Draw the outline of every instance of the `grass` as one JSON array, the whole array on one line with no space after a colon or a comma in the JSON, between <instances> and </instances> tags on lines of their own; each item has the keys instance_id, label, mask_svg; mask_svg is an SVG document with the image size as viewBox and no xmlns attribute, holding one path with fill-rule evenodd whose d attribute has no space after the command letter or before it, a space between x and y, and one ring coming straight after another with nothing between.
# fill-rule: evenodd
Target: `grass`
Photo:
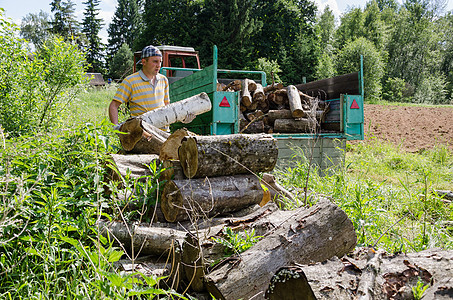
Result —
<instances>
[{"instance_id":1,"label":"grass","mask_svg":"<svg viewBox=\"0 0 453 300\"><path fill-rule=\"evenodd\" d=\"M64 299L68 298L139 299L160 293L165 294L167 298L178 297L173 291L160 290L157 285L159 279L138 274L124 275L111 266L123 255L121 249L115 248L111 242L101 237L95 229L95 223L109 205L109 199L103 192L103 184L105 154L117 151L119 141L107 119L107 108L116 90L115 85L107 88L80 94L71 107L64 124L55 131L12 139L2 138L0 145L1 154L0 177L0 297L6 299ZM453 206L432 193L433 189L451 190L453 179L453 155L443 144L421 153L406 153L397 147L372 138L372 142L348 144L345 164L321 176L316 172L309 172L308 189L327 196L347 213L356 228L359 245L372 245L392 252L420 250L435 247L453 250ZM305 188L308 163L300 156L298 167L276 172L279 183L296 193ZM300 202L284 204L289 208L301 205ZM125 113L120 118L125 119Z\"/></svg>"}]
</instances>

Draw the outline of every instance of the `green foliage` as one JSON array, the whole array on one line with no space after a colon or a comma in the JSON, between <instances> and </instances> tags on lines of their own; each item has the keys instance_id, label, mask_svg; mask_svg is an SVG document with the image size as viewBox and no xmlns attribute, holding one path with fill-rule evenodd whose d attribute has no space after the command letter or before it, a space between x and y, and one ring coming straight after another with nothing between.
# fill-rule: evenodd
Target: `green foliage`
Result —
<instances>
[{"instance_id":1,"label":"green foliage","mask_svg":"<svg viewBox=\"0 0 453 300\"><path fill-rule=\"evenodd\" d=\"M40 12L36 14L30 13L23 17L21 22L20 29L20 35L25 39L33 43L35 48L39 48L43 42L47 40L51 35L50 30L50 26L49 15L45 12L41 10Z\"/></svg>"},{"instance_id":2,"label":"green foliage","mask_svg":"<svg viewBox=\"0 0 453 300\"><path fill-rule=\"evenodd\" d=\"M281 70L276 60L269 60L266 58L259 58L255 67L256 70L264 71L266 74L267 84L272 84L272 80L273 81L277 83L282 81L281 80L278 74L282 71Z\"/></svg>"},{"instance_id":3,"label":"green foliage","mask_svg":"<svg viewBox=\"0 0 453 300\"><path fill-rule=\"evenodd\" d=\"M261 236L255 236L255 232L254 228L250 233L246 231L242 233L237 233L233 231L230 227L223 227L223 236L218 238L211 238L216 242L224 246L225 246L225 254L228 256L241 253L252 247L252 246L258 242Z\"/></svg>"},{"instance_id":4,"label":"green foliage","mask_svg":"<svg viewBox=\"0 0 453 300\"><path fill-rule=\"evenodd\" d=\"M84 46L87 62L89 65L89 72L100 73L104 73L103 60L103 54L102 52L104 47L102 43L100 38L99 33L103 25L102 19L98 18L99 12L99 7L100 0L88 0L83 3L87 5L84 13L84 17L82 25L82 32L85 36L87 42Z\"/></svg>"},{"instance_id":5,"label":"green foliage","mask_svg":"<svg viewBox=\"0 0 453 300\"><path fill-rule=\"evenodd\" d=\"M410 102L411 98L409 97L408 93L404 79L398 78L388 78L386 81L383 91L382 96L383 99L392 102Z\"/></svg>"},{"instance_id":6,"label":"green foliage","mask_svg":"<svg viewBox=\"0 0 453 300\"><path fill-rule=\"evenodd\" d=\"M438 104L449 104L449 99L447 99L446 94L447 93L446 88L447 85L445 76L442 74L432 74L424 77L417 87L413 99L413 103Z\"/></svg>"},{"instance_id":7,"label":"green foliage","mask_svg":"<svg viewBox=\"0 0 453 300\"><path fill-rule=\"evenodd\" d=\"M66 41L71 41L78 40L80 35L79 28L79 23L76 19L75 14L75 4L70 0L53 0L50 4L51 8L51 12L54 13L54 17L51 23L52 25L51 32L57 35L62 37Z\"/></svg>"},{"instance_id":8,"label":"green foliage","mask_svg":"<svg viewBox=\"0 0 453 300\"><path fill-rule=\"evenodd\" d=\"M318 80L326 78L334 77L336 74L335 66L334 61L334 57L332 57L332 53L325 51L320 57L317 66L316 65L315 78Z\"/></svg>"},{"instance_id":9,"label":"green foliage","mask_svg":"<svg viewBox=\"0 0 453 300\"><path fill-rule=\"evenodd\" d=\"M299 163L294 167L278 171L277 176L280 183L293 189L299 199L304 199L304 188L328 196L345 211L356 229L359 245L372 246L385 249L390 252L409 251L419 251L437 246L443 249L453 249L452 237L453 233L449 224L453 219L453 208L445 204L432 190L450 190L453 176L450 170L453 165L452 154L444 145L421 153L407 153L392 145L373 141L349 145L345 165L322 171L318 170L311 165L308 183L307 179L309 160L301 153L293 159ZM285 208L296 207L303 204L301 200L296 203L289 201L283 204Z\"/></svg>"},{"instance_id":10,"label":"green foliage","mask_svg":"<svg viewBox=\"0 0 453 300\"><path fill-rule=\"evenodd\" d=\"M130 48L133 48L134 40L137 39L139 33L140 19L139 9L137 0L119 0L112 20L107 30L109 38L108 39L108 50L107 50L109 58L116 54L125 42Z\"/></svg>"},{"instance_id":11,"label":"green foliage","mask_svg":"<svg viewBox=\"0 0 453 300\"><path fill-rule=\"evenodd\" d=\"M351 42L349 42L339 53L337 57L337 73L342 74L360 71L360 56L363 55L364 81L365 99L368 101L375 101L379 99L381 92L381 82L384 72L384 65L380 53L377 51L372 42L364 38L359 38Z\"/></svg>"},{"instance_id":12,"label":"green foliage","mask_svg":"<svg viewBox=\"0 0 453 300\"><path fill-rule=\"evenodd\" d=\"M412 287L412 291L414 299L414 300L418 300L422 299L424 292L429 288L430 284L426 284L426 286L421 278L419 278L417 282L416 286Z\"/></svg>"},{"instance_id":13,"label":"green foliage","mask_svg":"<svg viewBox=\"0 0 453 300\"><path fill-rule=\"evenodd\" d=\"M125 42L118 51L114 55L110 63L109 68L109 76L116 79L122 79L131 74L133 69L133 54L131 50Z\"/></svg>"},{"instance_id":14,"label":"green foliage","mask_svg":"<svg viewBox=\"0 0 453 300\"><path fill-rule=\"evenodd\" d=\"M63 117L62 113L70 102L74 100L74 95L86 80L84 74L84 67L85 61L83 56L76 46L66 43L60 38L52 38L48 40L38 49L33 58L30 58L28 52L23 47L23 40L16 37L18 27L4 19L0 19L1 42L0 51L1 72L0 77L0 123L6 132L12 135L17 135L39 129L49 129Z\"/></svg>"}]
</instances>

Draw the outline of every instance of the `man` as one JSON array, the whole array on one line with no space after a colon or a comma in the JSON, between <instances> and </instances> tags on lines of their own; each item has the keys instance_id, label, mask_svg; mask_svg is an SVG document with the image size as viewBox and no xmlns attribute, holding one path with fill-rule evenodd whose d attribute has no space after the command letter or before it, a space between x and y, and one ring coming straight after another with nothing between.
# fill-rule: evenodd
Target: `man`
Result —
<instances>
[{"instance_id":1,"label":"man","mask_svg":"<svg viewBox=\"0 0 453 300\"><path fill-rule=\"evenodd\" d=\"M109 106L109 117L111 122L116 125L118 124L118 109L121 104L129 104L131 116L138 116L149 111L170 104L169 93L169 83L167 77L159 73L162 63L162 54L159 49L149 44L142 50L141 59L137 62L142 64L142 70L132 74L125 78L120 85L114 97ZM196 116L189 113L183 123L190 123Z\"/></svg>"}]
</instances>

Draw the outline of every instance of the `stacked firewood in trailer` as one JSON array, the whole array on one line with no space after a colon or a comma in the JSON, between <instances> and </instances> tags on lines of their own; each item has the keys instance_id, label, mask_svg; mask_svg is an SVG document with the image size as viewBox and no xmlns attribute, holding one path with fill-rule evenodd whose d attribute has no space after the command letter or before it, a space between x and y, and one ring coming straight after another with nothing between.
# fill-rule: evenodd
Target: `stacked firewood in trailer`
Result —
<instances>
[{"instance_id":1,"label":"stacked firewood in trailer","mask_svg":"<svg viewBox=\"0 0 453 300\"><path fill-rule=\"evenodd\" d=\"M159 123L157 112L150 111L144 116L128 120L119 127L119 136L123 152L110 155L108 174L111 188L116 190L124 205L117 205L118 217L112 212L112 220L103 219L98 222L101 233L121 246L130 258L120 263L123 270L135 270L139 266L158 276L167 275L164 284L179 291L212 295L218 299L249 299L267 290L274 275L281 267L321 262L335 256L341 257L351 251L356 245L356 236L353 224L339 207L327 199L312 200L317 203L310 207L302 206L295 210L285 211L279 209L279 200L297 201L296 196L277 183L275 177L271 174L277 162L278 150L276 139L268 133L199 136L182 128L170 134L154 126L170 125ZM255 245L241 254L236 253L225 259L226 244L215 242L226 238L225 228L237 233L255 231L258 240ZM154 180L157 168L150 165L161 167L157 184L163 183L162 188L148 190L156 195L155 203L140 203L134 195L147 193L147 182ZM173 120L179 120L186 110L199 114L206 100L206 94L193 98L201 103L178 113L176 105L161 109L159 115L172 112ZM146 224L131 220L127 223L123 216L127 210L140 210L138 216L153 216ZM143 183L121 194L131 181ZM142 255L152 255L153 259L140 264Z\"/></svg>"},{"instance_id":2,"label":"stacked firewood in trailer","mask_svg":"<svg viewBox=\"0 0 453 300\"><path fill-rule=\"evenodd\" d=\"M319 132L321 123L324 119L330 107L324 101L306 94L299 90L293 85L289 85L285 87L282 83L276 83L263 87L263 85L250 79L244 79L242 80L234 80L226 85L218 84L218 90L225 91L240 91L240 131L244 133L315 133Z\"/></svg>"}]
</instances>

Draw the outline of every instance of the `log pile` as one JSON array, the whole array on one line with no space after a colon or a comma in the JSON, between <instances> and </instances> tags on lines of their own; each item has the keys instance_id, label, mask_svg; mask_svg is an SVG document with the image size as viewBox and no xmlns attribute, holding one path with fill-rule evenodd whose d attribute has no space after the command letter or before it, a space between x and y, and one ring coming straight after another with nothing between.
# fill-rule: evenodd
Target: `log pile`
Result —
<instances>
[{"instance_id":1,"label":"log pile","mask_svg":"<svg viewBox=\"0 0 453 300\"><path fill-rule=\"evenodd\" d=\"M331 202L325 199L312 200L317 203L310 207L301 207L292 211L282 211L275 203L277 199L295 199L292 194L277 183L271 172L276 165L278 154L277 142L272 135L265 133L224 135L220 136L197 136L182 128L170 135L143 119L131 119L122 125L122 146L129 149L122 154L112 154L109 163L109 179L117 189L126 188L131 181L141 183L131 191L147 198L146 185L151 179L154 185L157 166L164 168L159 177L163 182L162 189L152 190L157 200L153 205L137 203L133 206L119 208L121 215L113 221L99 220L97 225L101 234L116 242L130 259L120 264L123 270L140 271L166 275L165 286L184 292L199 293L200 297L211 294L218 299L248 299L257 295L261 299L274 274L281 268L295 263L306 264L319 262L349 253L356 246L356 234L352 223L344 212ZM217 242L226 239L225 227L238 234L255 232L258 242L244 253L235 253L225 259L227 244ZM152 214L151 220L148 224L124 222L123 215L127 209L143 209L138 215ZM260 101L265 98L264 88L250 84L244 90L244 103L252 102L258 90L262 90ZM151 255L161 260L143 263L143 267L137 269L136 258L145 255ZM301 114L296 104L291 104L298 119ZM139 198L126 193L125 200Z\"/></svg>"},{"instance_id":2,"label":"log pile","mask_svg":"<svg viewBox=\"0 0 453 300\"><path fill-rule=\"evenodd\" d=\"M321 123L324 119L329 108L325 101L320 100L303 93L293 85L289 85L285 87L280 83L274 84L264 87L260 84L250 79L235 80L224 86L218 86L218 90L225 91L240 91L240 130L244 133L312 133L319 132Z\"/></svg>"}]
</instances>

